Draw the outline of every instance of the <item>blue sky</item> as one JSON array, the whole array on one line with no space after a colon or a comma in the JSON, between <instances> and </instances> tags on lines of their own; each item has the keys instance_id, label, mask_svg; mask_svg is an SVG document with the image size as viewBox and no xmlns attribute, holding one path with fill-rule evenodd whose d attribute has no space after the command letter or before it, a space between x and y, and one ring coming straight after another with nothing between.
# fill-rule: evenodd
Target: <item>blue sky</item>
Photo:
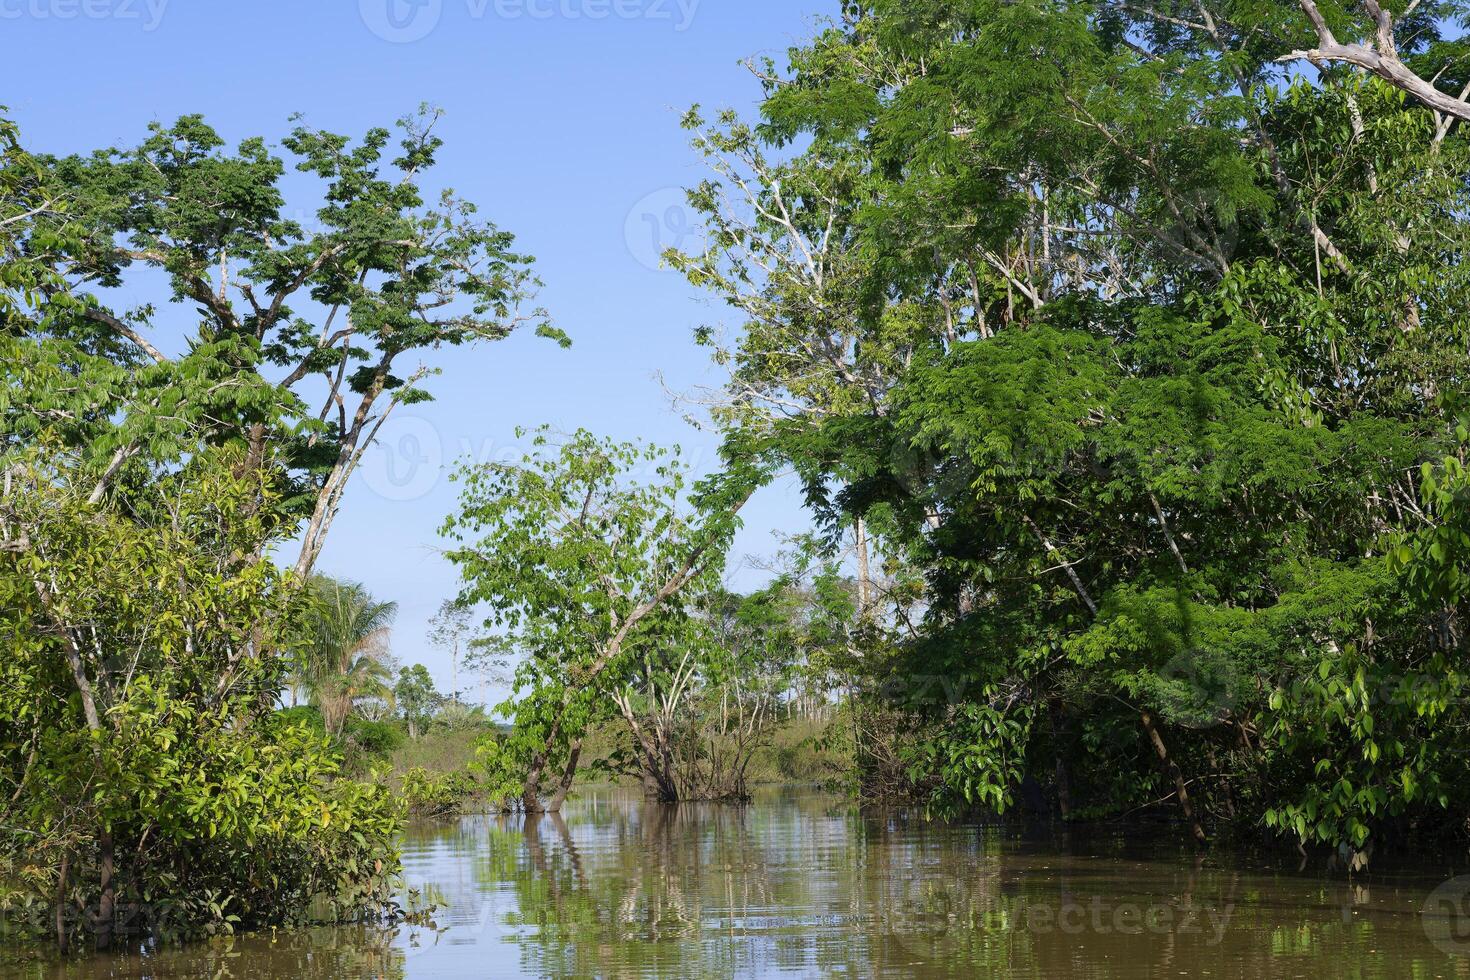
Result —
<instances>
[{"instance_id":1,"label":"blue sky","mask_svg":"<svg viewBox=\"0 0 1470 980\"><path fill-rule=\"evenodd\" d=\"M33 150L62 153L137 142L149 122L200 112L231 142L256 134L277 141L296 112L317 127L349 134L389 123L427 101L447 111L438 131L446 141L435 182L453 186L537 257L544 304L575 343L570 352L528 335L443 357L434 404L417 406L390 428L356 480L320 569L364 582L378 595L401 602L394 652L406 663L425 662L447 687L449 661L425 642L426 621L455 587L454 571L437 553L436 529L455 499L440 470L466 451L479 459L515 453L517 427L540 424L683 445L696 465L712 466L716 437L684 423L655 375L677 391L720 380L690 335L699 323L735 323L674 273L656 269L656 252L686 229L679 190L705 174L677 120L690 103L751 109L760 92L740 60L783 51L811 36L815 16L834 13L831 0L65 0L0 0L0 34L4 40L0 95ZM800 531L807 524L790 485L769 489L751 505L734 557L773 552L776 531ZM749 569L732 574L733 585L750 586L760 574Z\"/></svg>"}]
</instances>

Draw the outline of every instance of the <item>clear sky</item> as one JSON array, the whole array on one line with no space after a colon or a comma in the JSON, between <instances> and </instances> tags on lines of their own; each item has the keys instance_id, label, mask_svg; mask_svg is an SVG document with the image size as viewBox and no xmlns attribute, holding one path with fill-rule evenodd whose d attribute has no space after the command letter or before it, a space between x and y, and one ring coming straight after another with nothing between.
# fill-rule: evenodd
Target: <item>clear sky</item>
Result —
<instances>
[{"instance_id":1,"label":"clear sky","mask_svg":"<svg viewBox=\"0 0 1470 980\"><path fill-rule=\"evenodd\" d=\"M231 142L255 134L276 142L297 112L322 129L356 135L431 103L447 111L438 131L446 141L435 181L454 187L537 257L544 304L575 343L570 352L528 335L444 357L433 404L416 406L388 431L356 480L323 558L321 571L358 580L402 605L393 647L404 663L425 662L447 688L448 661L425 642L426 621L456 587L453 569L438 555L436 529L455 501L441 470L466 451L479 459L514 454L516 427L541 424L680 445L708 469L717 437L686 425L655 376L677 391L720 379L690 335L700 322L737 324L675 273L657 270L657 253L687 229L679 190L705 174L677 120L691 103L752 109L760 90L739 61L764 54L777 56L812 34L815 16L836 13L835 0L0 0L0 94L32 150L63 153L138 142L149 122L200 112ZM773 487L752 503L734 558L773 551L775 531L796 532L806 526L793 487ZM731 576L736 586L754 584L758 573L746 569Z\"/></svg>"}]
</instances>

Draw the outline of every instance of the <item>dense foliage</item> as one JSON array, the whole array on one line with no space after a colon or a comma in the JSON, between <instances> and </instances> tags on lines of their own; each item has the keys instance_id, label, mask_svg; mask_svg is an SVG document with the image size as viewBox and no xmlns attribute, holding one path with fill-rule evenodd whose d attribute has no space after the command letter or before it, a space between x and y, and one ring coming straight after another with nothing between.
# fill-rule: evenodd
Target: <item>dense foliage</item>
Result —
<instances>
[{"instance_id":1,"label":"dense foliage","mask_svg":"<svg viewBox=\"0 0 1470 980\"><path fill-rule=\"evenodd\" d=\"M31 154L0 116L0 906L62 944L140 929L167 936L391 912L400 806L341 765L421 748L425 731L469 733L485 781L405 765L399 785L412 811L446 815L479 790L528 812L559 809L596 739L598 770L637 778L655 800L745 799L752 761L785 722L847 740L859 792L1003 812L1020 803L1076 820L1169 807L1198 839L1235 831L1340 848L1360 865L1377 845L1470 828L1470 679L1463 657L1470 586L1470 139L1462 0L859 0L781 64L759 62L760 118L691 110L685 120L712 172L688 197L710 228L705 251L666 259L741 318L734 331L699 330L729 382L706 400L725 437L722 474L695 484L673 451L543 431L525 460L466 467L460 508L443 527L465 586L437 617L433 638L453 663L447 700L421 664L394 673L385 640L394 605L313 573L354 471L393 410L428 399L432 351L500 340L523 326L565 345L535 300L530 260L466 201L420 187L441 149L430 110L356 140L298 125L275 151L259 138L231 147L198 116L152 126L140 144L62 158ZM820 529L764 590L735 596L720 579L743 504L780 470L795 470ZM460 702L459 666L479 670L519 657L504 730ZM287 163L321 194L310 220L288 216Z\"/></svg>"},{"instance_id":2,"label":"dense foliage","mask_svg":"<svg viewBox=\"0 0 1470 980\"><path fill-rule=\"evenodd\" d=\"M668 259L744 316L739 332L700 331L731 378L715 407L735 447L796 466L835 543L845 532L873 536L883 568L861 568L875 628L863 658L870 748L862 754L866 786L1004 810L1024 795L1079 818L1176 805L1197 836L1236 826L1358 849L1412 828L1463 830L1470 804L1463 658L1467 329L1467 151L1460 42L1444 35L1464 5L1179 3L871 0L790 53L789 66L752 65L766 93L758 123L692 111L686 120L715 172L689 195L712 229L707 252ZM1434 77L1443 105L1407 78Z\"/></svg>"},{"instance_id":3,"label":"dense foliage","mask_svg":"<svg viewBox=\"0 0 1470 980\"><path fill-rule=\"evenodd\" d=\"M94 933L106 943L115 931L169 936L390 910L399 821L395 803L379 789L334 778L339 764L322 737L277 720L270 709L284 680L285 659L271 651L290 645L295 598L274 566L255 557L267 492L232 475L240 459L217 460L209 453L144 491L131 494L129 515L94 508L55 454L44 464L11 462L0 512L7 539L23 534L25 547L6 556L0 570L0 629L7 653L0 666L0 745L6 789L0 897L17 919L65 944L76 934Z\"/></svg>"},{"instance_id":4,"label":"dense foliage","mask_svg":"<svg viewBox=\"0 0 1470 980\"><path fill-rule=\"evenodd\" d=\"M282 186L286 165L256 138L233 150L197 116L154 126L142 144L63 159L27 154L8 120L0 124L0 480L0 903L20 922L64 945L85 934L105 946L119 934L173 937L268 924L391 914L401 808L382 787L342 776L338 751L345 735L384 748L392 733L367 732L348 718L390 701L380 640L393 610L354 586L310 578L355 466L393 408L427 398L428 370L401 367L431 349L500 339L524 323L564 343L540 313L521 310L535 282L508 234L476 219L473 206L447 194L427 204L419 185L440 147L430 112L401 122L397 153L389 129L373 129L360 142L300 126L281 142L305 180L317 179L322 195L310 222L290 219ZM281 692L300 687L316 702L322 730L275 710Z\"/></svg>"},{"instance_id":5,"label":"dense foliage","mask_svg":"<svg viewBox=\"0 0 1470 980\"><path fill-rule=\"evenodd\" d=\"M717 583L738 514L754 484L729 475L701 486L691 502L687 472L675 454L652 447L612 442L581 430L558 444L544 430L535 436L535 450L517 463L472 465L461 472L461 509L444 524L465 583L461 604L485 603L491 615L487 625L523 656L515 678L516 696L501 708L515 728L509 737L487 742L485 765L493 795L516 799L526 811L559 810L576 777L586 731L616 710L627 723L640 770L660 798L679 799L667 721L678 709L703 643L701 623L689 613L687 598Z\"/></svg>"}]
</instances>

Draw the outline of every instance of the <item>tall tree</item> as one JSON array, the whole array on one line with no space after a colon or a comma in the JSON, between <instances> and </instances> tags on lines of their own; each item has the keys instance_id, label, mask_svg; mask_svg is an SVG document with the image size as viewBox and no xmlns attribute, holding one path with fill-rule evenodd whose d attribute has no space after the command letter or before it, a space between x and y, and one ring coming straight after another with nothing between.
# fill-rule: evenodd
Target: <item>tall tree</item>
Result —
<instances>
[{"instance_id":1,"label":"tall tree","mask_svg":"<svg viewBox=\"0 0 1470 980\"><path fill-rule=\"evenodd\" d=\"M1024 777L1044 782L1064 810L1126 810L1162 799L1177 807L1194 834L1248 820L1300 839L1359 847L1411 817L1455 825L1470 801L1445 790L1462 777L1448 749L1470 720L1454 709L1464 595L1445 589L1459 544L1456 508L1467 353L1465 200L1470 161L1455 106L1350 58L1321 56L1315 77L1288 66L1294 50L1322 31L1388 52L1453 98L1465 81L1452 26L1464 4L1031 3L872 0L791 52L788 65L753 65L765 93L759 123L693 112L688 120L715 173L689 195L713 229L709 251L672 259L748 319L734 342L715 346L732 379L717 402L733 448L794 464L830 528L863 526L885 556L925 572L921 624L885 609L889 653L866 666L874 706L901 713L887 739L926 794L1003 809Z\"/></svg>"},{"instance_id":2,"label":"tall tree","mask_svg":"<svg viewBox=\"0 0 1470 980\"><path fill-rule=\"evenodd\" d=\"M310 223L290 219L282 188L286 165L258 138L231 149L197 116L154 127L140 145L62 159L25 153L9 123L0 123L0 344L7 384L0 395L0 584L4 634L16 643L0 723L0 779L38 837L5 833L1 858L44 870L51 884L35 899L61 915L57 938L68 940L64 911L80 902L99 941L109 941L118 903L150 895L181 911L180 934L224 926L222 894L246 925L304 920L320 894L343 916L385 910L395 861L393 815L379 791L331 777L337 762L305 733L282 725L268 709L286 681L287 652L314 646L334 675L319 688L335 731L356 699L385 692L370 640L379 627L328 614L309 639L296 629L309 615L301 595L361 455L394 408L428 398L426 357L436 349L500 339L523 325L566 342L530 304L536 281L511 240L450 192L428 200L420 188L440 149L432 111L402 121L396 151L390 130L374 129L359 141L299 126L283 142L285 152L322 193Z\"/></svg>"},{"instance_id":3,"label":"tall tree","mask_svg":"<svg viewBox=\"0 0 1470 980\"><path fill-rule=\"evenodd\" d=\"M452 600L445 600L429 625L429 640L432 645L448 653L451 661L451 689L449 696L455 703L459 702L459 669L475 638L476 616L473 608L464 606Z\"/></svg>"},{"instance_id":4,"label":"tall tree","mask_svg":"<svg viewBox=\"0 0 1470 980\"><path fill-rule=\"evenodd\" d=\"M269 447L291 481L284 516L306 522L294 568L300 581L314 568L356 466L394 409L431 398L425 382L437 372L421 361L433 350L502 339L523 325L565 344L542 310L527 309L537 283L525 257L512 251L513 237L478 218L476 206L446 191L430 204L421 187L443 144L433 131L440 114L427 109L400 121L396 149L389 129L371 129L361 141L299 125L281 142L298 171L318 179L323 202L307 223L291 218L281 185L286 165L259 137L245 140L234 151L197 115L154 126L136 147L102 149L87 157L35 158L53 186L66 188L64 218L44 209L28 211L27 254L52 272L29 296L35 324L24 333L33 357L87 383L77 388L37 377L25 396L83 456L93 480L92 502L180 460L201 441L244 446L248 465L260 465ZM152 335L169 308L179 309L161 324L183 341L175 345ZM115 308L122 295L149 298L132 309Z\"/></svg>"},{"instance_id":5,"label":"tall tree","mask_svg":"<svg viewBox=\"0 0 1470 980\"><path fill-rule=\"evenodd\" d=\"M392 700L390 632L398 610L397 602L375 600L361 584L315 576L308 589L308 638L300 655L300 675L315 704L320 708L327 733L340 736L348 716L361 699Z\"/></svg>"}]
</instances>

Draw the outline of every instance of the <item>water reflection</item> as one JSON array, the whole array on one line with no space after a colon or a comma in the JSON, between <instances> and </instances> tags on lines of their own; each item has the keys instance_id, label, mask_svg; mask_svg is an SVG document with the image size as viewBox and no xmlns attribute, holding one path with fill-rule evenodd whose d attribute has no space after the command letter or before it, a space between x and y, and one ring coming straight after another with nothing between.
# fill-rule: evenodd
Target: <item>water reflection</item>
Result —
<instances>
[{"instance_id":1,"label":"water reflection","mask_svg":"<svg viewBox=\"0 0 1470 980\"><path fill-rule=\"evenodd\" d=\"M472 853L475 881L445 889L455 911L407 968L429 975L473 975L474 966L514 974L631 977L817 975L962 976L980 975L1117 977L1170 975L1343 976L1470 976L1470 963L1429 942L1419 911L1438 878L1411 876L1346 881L1288 870L1231 868L1181 845L1094 835L1061 837L928 821L900 812L863 811L820 793L782 791L745 808L647 806L622 794L590 794L563 818L470 819L453 828L419 828L407 843L410 872L432 881L436 870Z\"/></svg>"},{"instance_id":2,"label":"water reflection","mask_svg":"<svg viewBox=\"0 0 1470 980\"><path fill-rule=\"evenodd\" d=\"M42 977L480 977L900 976L1141 977L1145 976L1470 977L1470 958L1453 955L1462 925L1455 905L1428 921L1421 914L1430 891L1449 875L1379 875L1354 881L1201 857L1182 845L1099 835L1032 833L927 821L907 813L864 811L818 792L783 790L766 793L748 808L650 806L622 793L588 793L560 817L469 817L455 823L416 826L404 842L407 878L444 906L433 927L393 930L341 929L245 938L146 958L118 957L62 967L31 964L16 975Z\"/></svg>"},{"instance_id":3,"label":"water reflection","mask_svg":"<svg viewBox=\"0 0 1470 980\"><path fill-rule=\"evenodd\" d=\"M86 978L90 980L154 980L158 978L208 977L217 980L245 980L259 977L324 979L331 978L406 978L408 958L394 931L353 927L315 929L237 937L227 937L178 949L164 949L144 955L136 952L99 956L59 964L20 958L15 952L0 953L0 978Z\"/></svg>"}]
</instances>

